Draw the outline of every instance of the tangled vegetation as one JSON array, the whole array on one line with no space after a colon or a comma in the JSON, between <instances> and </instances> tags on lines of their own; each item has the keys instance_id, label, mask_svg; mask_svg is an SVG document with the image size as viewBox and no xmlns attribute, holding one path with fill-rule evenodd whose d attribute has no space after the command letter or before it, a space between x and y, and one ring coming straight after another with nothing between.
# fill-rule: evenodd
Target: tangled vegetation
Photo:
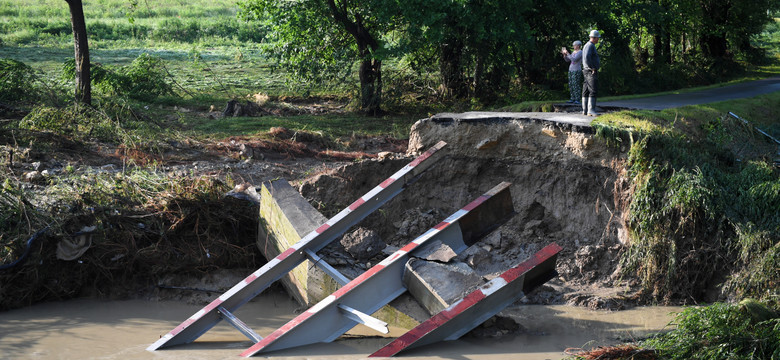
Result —
<instances>
[{"instance_id":1,"label":"tangled vegetation","mask_svg":"<svg viewBox=\"0 0 780 360\"><path fill-rule=\"evenodd\" d=\"M677 327L670 331L643 342L642 347L656 349L660 358L673 360L694 359L710 360L729 359L737 360L762 359L777 359L780 355L780 315L758 302L747 300L739 304L732 305L720 303L704 307L688 307L678 314L672 324Z\"/></svg>"},{"instance_id":2,"label":"tangled vegetation","mask_svg":"<svg viewBox=\"0 0 780 360\"><path fill-rule=\"evenodd\" d=\"M211 177L179 178L151 169L136 168L125 171L99 171L83 172L65 168L64 173L42 179L50 184L43 190L31 188L11 173L3 172L5 179L0 192L0 236L3 246L0 250L0 264L12 264L21 256L27 256L9 269L0 269L0 310L29 305L43 300L66 299L87 293L121 296L140 287L154 288L161 277L170 274L199 274L219 268L256 268L261 261L253 250L257 223L249 202L223 196L233 185ZM89 249L75 261L61 261L57 254L62 243L87 235ZM43 228L47 231L34 235L30 236Z\"/></svg>"},{"instance_id":3,"label":"tangled vegetation","mask_svg":"<svg viewBox=\"0 0 780 360\"><path fill-rule=\"evenodd\" d=\"M630 246L623 256L624 272L629 276L638 275L653 300L665 302L693 302L710 301L734 296L740 298L749 296L780 302L780 176L776 163L777 146L755 131L753 124L746 124L716 108L688 107L683 109L655 114L647 112L624 113L605 116L598 120L597 134L606 138L608 143L630 145L627 176L631 178L633 186L627 221L632 233ZM753 109L753 113L767 115L754 117L759 125L776 133L778 126L772 112L780 103L780 96L775 94L762 97L761 104ZM735 106L727 103L718 107Z\"/></svg>"},{"instance_id":4,"label":"tangled vegetation","mask_svg":"<svg viewBox=\"0 0 780 360\"><path fill-rule=\"evenodd\" d=\"M96 64L92 69L92 83L99 92L106 96L122 96L137 100L148 101L153 100L160 96L169 95L175 95L169 75L162 60L158 57L143 53L126 66L112 67L106 67ZM75 59L68 59L63 66L63 79L73 80L76 75Z\"/></svg>"},{"instance_id":5,"label":"tangled vegetation","mask_svg":"<svg viewBox=\"0 0 780 360\"><path fill-rule=\"evenodd\" d=\"M702 307L688 307L677 314L671 324L671 330L654 336L646 340L631 344L601 347L587 351L579 351L573 354L572 359L593 360L653 360L657 359L678 360L696 359L709 360L719 360L723 359L736 360L771 359L780 358L780 314L765 305L754 300L747 299L737 304L729 304L719 303Z\"/></svg>"}]
</instances>

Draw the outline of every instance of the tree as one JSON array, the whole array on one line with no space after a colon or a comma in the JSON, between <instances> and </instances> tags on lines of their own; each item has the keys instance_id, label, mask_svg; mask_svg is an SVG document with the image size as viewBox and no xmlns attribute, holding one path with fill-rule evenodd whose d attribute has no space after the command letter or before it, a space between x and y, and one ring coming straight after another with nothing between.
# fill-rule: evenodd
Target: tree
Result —
<instances>
[{"instance_id":1,"label":"tree","mask_svg":"<svg viewBox=\"0 0 780 360\"><path fill-rule=\"evenodd\" d=\"M437 66L445 96L459 98L474 96L485 99L506 89L511 80L517 73L514 60L514 52L526 50L532 43L531 30L524 12L531 8L532 0L408 0L398 3L397 13L401 14L405 32L401 42L415 67Z\"/></svg>"},{"instance_id":2,"label":"tree","mask_svg":"<svg viewBox=\"0 0 780 360\"><path fill-rule=\"evenodd\" d=\"M82 0L64 0L68 3L71 16L71 20L74 39L76 79L75 101L86 104L91 104L91 89L90 62L87 35L86 26L83 9Z\"/></svg>"},{"instance_id":3,"label":"tree","mask_svg":"<svg viewBox=\"0 0 780 360\"><path fill-rule=\"evenodd\" d=\"M348 73L357 62L360 85L360 108L371 115L381 113L382 92L382 62L387 53L382 37L392 31L394 27L393 16L388 10L393 1L383 0L355 1L351 0L302 0L288 1L266 0L245 0L239 3L242 16L248 19L264 20L270 29L266 50L277 58L280 64L297 77L313 81L317 81Z\"/></svg>"}]
</instances>

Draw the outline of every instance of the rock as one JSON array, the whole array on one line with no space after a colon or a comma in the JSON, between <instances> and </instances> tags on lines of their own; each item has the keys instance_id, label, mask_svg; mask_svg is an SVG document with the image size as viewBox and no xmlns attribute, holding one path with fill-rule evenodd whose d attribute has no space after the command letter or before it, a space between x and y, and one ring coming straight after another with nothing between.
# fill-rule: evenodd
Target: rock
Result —
<instances>
[{"instance_id":1,"label":"rock","mask_svg":"<svg viewBox=\"0 0 780 360\"><path fill-rule=\"evenodd\" d=\"M438 261L444 263L448 262L457 256L457 254L451 247L439 240L428 242L420 248L415 250L413 256L419 258L432 261Z\"/></svg>"},{"instance_id":2,"label":"rock","mask_svg":"<svg viewBox=\"0 0 780 360\"><path fill-rule=\"evenodd\" d=\"M378 159L383 160L389 158L393 155L393 153L388 151L382 151L384 152L379 152L377 155Z\"/></svg>"},{"instance_id":3,"label":"rock","mask_svg":"<svg viewBox=\"0 0 780 360\"><path fill-rule=\"evenodd\" d=\"M346 251L356 259L359 261L363 262L374 257L382 252L386 246L386 245L375 231L360 227L357 228L357 229L343 236L340 242Z\"/></svg>"},{"instance_id":4,"label":"rock","mask_svg":"<svg viewBox=\"0 0 780 360\"><path fill-rule=\"evenodd\" d=\"M25 173L23 176L25 181L33 183L41 181L43 178L42 174L38 171L32 171Z\"/></svg>"},{"instance_id":5,"label":"rock","mask_svg":"<svg viewBox=\"0 0 780 360\"><path fill-rule=\"evenodd\" d=\"M33 161L32 166L35 171L40 171L41 169L42 163L40 162L34 162Z\"/></svg>"},{"instance_id":6,"label":"rock","mask_svg":"<svg viewBox=\"0 0 780 360\"><path fill-rule=\"evenodd\" d=\"M502 235L501 231L494 231L494 232L486 236L482 241L484 243L496 249L497 249L501 248L502 242Z\"/></svg>"},{"instance_id":7,"label":"rock","mask_svg":"<svg viewBox=\"0 0 780 360\"><path fill-rule=\"evenodd\" d=\"M473 267L478 267L492 258L491 254L486 250L480 246L472 246L463 253L466 257L466 263Z\"/></svg>"}]
</instances>

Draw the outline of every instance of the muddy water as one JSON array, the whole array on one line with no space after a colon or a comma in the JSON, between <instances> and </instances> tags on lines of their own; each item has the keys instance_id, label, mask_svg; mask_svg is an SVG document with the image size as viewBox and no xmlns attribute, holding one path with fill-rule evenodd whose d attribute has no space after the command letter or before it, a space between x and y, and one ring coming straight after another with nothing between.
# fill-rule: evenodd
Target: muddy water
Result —
<instances>
[{"instance_id":1,"label":"muddy water","mask_svg":"<svg viewBox=\"0 0 780 360\"><path fill-rule=\"evenodd\" d=\"M201 308L179 302L153 302L141 300L121 301L102 301L90 299L81 299L64 302L40 304L27 308L0 313L0 359L151 359L172 360L195 359L236 359L238 354L252 344L229 325L221 324L206 333L196 343L148 353L145 348ZM526 330L521 334L492 339L480 339L469 337L412 350L404 354L403 358L426 359L559 359L565 356L563 352L566 348L587 347L613 343L621 339L638 338L662 329L670 321L670 312L680 310L672 307L647 307L618 312L591 311L567 306L540 306L533 305L513 308L506 312L521 321ZM351 336L328 344L318 344L275 352L265 355L278 359L362 359L388 342L388 338L368 338ZM292 318L296 310L296 304L281 294L263 294L254 301L242 307L236 314L262 335L266 335ZM353 329L352 334L372 334L366 329ZM397 336L402 332L395 328L391 335Z\"/></svg>"}]
</instances>

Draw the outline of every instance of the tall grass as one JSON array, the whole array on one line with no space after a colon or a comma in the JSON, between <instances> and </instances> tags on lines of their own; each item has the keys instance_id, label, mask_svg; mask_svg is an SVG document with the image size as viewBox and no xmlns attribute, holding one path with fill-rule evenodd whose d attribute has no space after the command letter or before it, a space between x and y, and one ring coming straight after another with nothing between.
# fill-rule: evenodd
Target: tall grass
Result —
<instances>
[{"instance_id":1,"label":"tall grass","mask_svg":"<svg viewBox=\"0 0 780 360\"><path fill-rule=\"evenodd\" d=\"M723 291L720 296L753 296L777 302L780 298L780 173L773 163L779 149L749 126L728 116L720 108L743 108L745 102L751 103L751 118L777 135L777 118L773 115L780 103L780 94L770 94L755 99L741 100L707 106L697 106L655 113L627 112L606 116L597 120L597 132L613 143L630 145L628 164L634 188L627 221L632 233L632 243L623 258L624 269L630 274L638 274L652 298L658 301L698 302L712 300L713 294ZM626 138L633 138L633 143L627 144Z\"/></svg>"}]
</instances>

